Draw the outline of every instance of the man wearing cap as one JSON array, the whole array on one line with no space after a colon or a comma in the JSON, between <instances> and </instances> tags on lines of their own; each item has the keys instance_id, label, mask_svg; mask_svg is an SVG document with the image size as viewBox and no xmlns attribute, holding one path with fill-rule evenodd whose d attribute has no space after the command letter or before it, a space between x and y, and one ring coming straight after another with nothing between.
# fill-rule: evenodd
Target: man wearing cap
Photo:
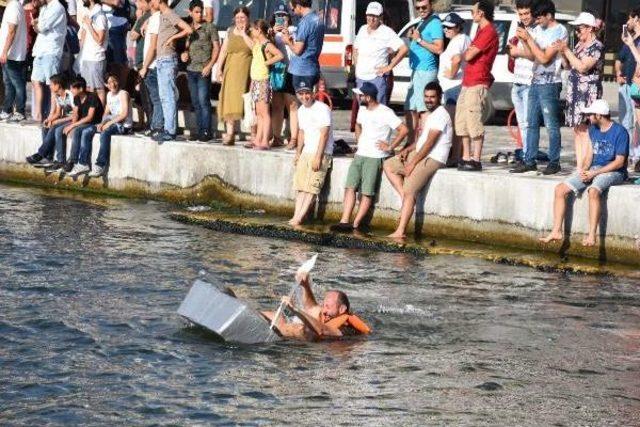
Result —
<instances>
[{"instance_id":1,"label":"man wearing cap","mask_svg":"<svg viewBox=\"0 0 640 427\"><path fill-rule=\"evenodd\" d=\"M408 48L397 34L389 27L381 23L383 8L380 3L375 1L368 4L366 11L366 24L361 27L355 39L353 56L355 65L356 86L360 88L363 82L370 82L378 88L378 102L387 106L387 81L386 77L408 52ZM389 63L389 52L395 52L394 56Z\"/></svg>"},{"instance_id":2,"label":"man wearing cap","mask_svg":"<svg viewBox=\"0 0 640 427\"><path fill-rule=\"evenodd\" d=\"M604 100L600 98L582 111L589 118L588 136L592 153L582 161L582 168L569 178L556 186L553 213L553 230L545 237L539 240L545 243L563 239L563 222L566 211L566 199L572 191L576 196L587 190L589 197L589 229L588 234L583 241L583 246L595 246L597 230L601 215L602 201L602 196L611 186L622 184L627 178L626 164L629 153L629 134L623 126L611 120L609 104Z\"/></svg>"},{"instance_id":3,"label":"man wearing cap","mask_svg":"<svg viewBox=\"0 0 640 427\"><path fill-rule=\"evenodd\" d=\"M554 174L560 171L561 136L560 131L560 94L562 87L562 59L557 41L568 39L568 33L565 27L555 20L555 4L550 0L540 0L532 7L537 26L531 33L526 29L518 27L516 34L523 44L525 52L524 57L534 61L532 82L528 96L526 144L526 152L524 162L511 169L511 173L523 173L537 170L537 157L539 145L541 117L549 136L549 163L542 173L546 175Z\"/></svg>"},{"instance_id":4,"label":"man wearing cap","mask_svg":"<svg viewBox=\"0 0 640 427\"><path fill-rule=\"evenodd\" d=\"M631 139L633 142L634 132L637 128L638 136L630 154L632 159L637 161L634 167L635 172L640 172L640 135L640 124L635 124L634 103L631 96L631 88L637 64L629 46L625 43L620 50L614 66L617 81L619 85L619 121L628 131ZM640 50L640 7L632 9L629 13L626 24L627 34L632 38L635 46Z\"/></svg>"},{"instance_id":5,"label":"man wearing cap","mask_svg":"<svg viewBox=\"0 0 640 427\"><path fill-rule=\"evenodd\" d=\"M409 31L411 42L409 48L409 61L412 72L411 81L405 102L406 120L409 131L409 143L415 142L415 132L419 126L419 115L426 110L423 97L424 89L428 83L437 79L438 65L438 57L444 50L444 36L442 24L437 14L432 13L431 0L416 0L415 7L421 19L416 27Z\"/></svg>"},{"instance_id":6,"label":"man wearing cap","mask_svg":"<svg viewBox=\"0 0 640 427\"><path fill-rule=\"evenodd\" d=\"M297 97L301 104L298 110L298 140L295 162L294 189L297 193L294 214L289 223L293 226L300 225L307 215L309 209L322 188L328 171L331 167L334 142L333 138L331 110L326 104L315 100L312 90L304 81L300 81L296 90Z\"/></svg>"},{"instance_id":7,"label":"man wearing cap","mask_svg":"<svg viewBox=\"0 0 640 427\"><path fill-rule=\"evenodd\" d=\"M361 103L365 108L360 108L357 116L355 133L357 144L357 152L348 170L343 205L343 212L340 223L331 227L332 231L347 232L361 228L361 223L367 214L373 203L373 199L377 192L382 171L383 160L402 142L408 133L408 129L390 108L377 102L378 96L378 90L375 85L366 81L359 89L353 89L354 93L358 95ZM359 207L352 225L351 217L356 201L356 192L360 193L361 198ZM393 130L396 130L396 135L393 141L389 144L390 135Z\"/></svg>"}]
</instances>

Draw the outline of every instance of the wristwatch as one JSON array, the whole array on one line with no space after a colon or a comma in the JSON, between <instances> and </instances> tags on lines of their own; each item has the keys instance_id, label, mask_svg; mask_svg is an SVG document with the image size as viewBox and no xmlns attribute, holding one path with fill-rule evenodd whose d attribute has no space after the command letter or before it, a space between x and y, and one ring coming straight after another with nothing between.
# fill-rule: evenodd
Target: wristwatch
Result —
<instances>
[{"instance_id":1,"label":"wristwatch","mask_svg":"<svg viewBox=\"0 0 640 427\"><path fill-rule=\"evenodd\" d=\"M415 41L419 44L421 44L423 40L422 38L419 38Z\"/></svg>"}]
</instances>

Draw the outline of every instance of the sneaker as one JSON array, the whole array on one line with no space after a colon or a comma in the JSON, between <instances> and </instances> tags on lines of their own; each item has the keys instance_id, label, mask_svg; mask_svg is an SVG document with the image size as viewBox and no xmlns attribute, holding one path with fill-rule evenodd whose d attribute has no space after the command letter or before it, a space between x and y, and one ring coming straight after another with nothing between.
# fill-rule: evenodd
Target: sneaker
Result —
<instances>
[{"instance_id":1,"label":"sneaker","mask_svg":"<svg viewBox=\"0 0 640 427\"><path fill-rule=\"evenodd\" d=\"M640 160L639 160L635 163L634 168L634 172L639 173L640 173Z\"/></svg>"},{"instance_id":2,"label":"sneaker","mask_svg":"<svg viewBox=\"0 0 640 427\"><path fill-rule=\"evenodd\" d=\"M13 123L17 123L25 120L26 119L24 115L16 112L10 118L9 117L7 121Z\"/></svg>"},{"instance_id":3,"label":"sneaker","mask_svg":"<svg viewBox=\"0 0 640 427\"><path fill-rule=\"evenodd\" d=\"M68 174L72 171L74 167L74 163L70 161L68 161L64 166L62 172Z\"/></svg>"},{"instance_id":4,"label":"sneaker","mask_svg":"<svg viewBox=\"0 0 640 427\"><path fill-rule=\"evenodd\" d=\"M471 161L466 161L462 169L464 171L475 171L477 172L482 171L482 166L481 162L473 160L469 160Z\"/></svg>"},{"instance_id":5,"label":"sneaker","mask_svg":"<svg viewBox=\"0 0 640 427\"><path fill-rule=\"evenodd\" d=\"M41 161L44 158L38 153L36 153L32 155L27 157L26 160L29 164L35 164Z\"/></svg>"},{"instance_id":6,"label":"sneaker","mask_svg":"<svg viewBox=\"0 0 640 427\"><path fill-rule=\"evenodd\" d=\"M46 158L42 158L41 160L37 162L32 164L34 167L39 168L47 168L52 166L53 165L53 161Z\"/></svg>"},{"instance_id":7,"label":"sneaker","mask_svg":"<svg viewBox=\"0 0 640 427\"><path fill-rule=\"evenodd\" d=\"M552 175L557 173L561 171L561 167L560 164L553 163L549 163L545 169L542 172L543 175Z\"/></svg>"},{"instance_id":8,"label":"sneaker","mask_svg":"<svg viewBox=\"0 0 640 427\"><path fill-rule=\"evenodd\" d=\"M172 135L166 132L162 132L157 135L157 136L152 139L160 143L166 142L173 141L176 139L176 135Z\"/></svg>"},{"instance_id":9,"label":"sneaker","mask_svg":"<svg viewBox=\"0 0 640 427\"><path fill-rule=\"evenodd\" d=\"M208 142L212 140L212 137L209 131L205 131L200 134L198 139L202 142Z\"/></svg>"},{"instance_id":10,"label":"sneaker","mask_svg":"<svg viewBox=\"0 0 640 427\"><path fill-rule=\"evenodd\" d=\"M45 168L45 172L50 173L58 172L62 172L64 167L64 163L56 161L54 161L50 166Z\"/></svg>"},{"instance_id":11,"label":"sneaker","mask_svg":"<svg viewBox=\"0 0 640 427\"><path fill-rule=\"evenodd\" d=\"M105 168L97 165L94 165L93 169L91 171L88 175L90 177L98 177L103 176L105 172Z\"/></svg>"},{"instance_id":12,"label":"sneaker","mask_svg":"<svg viewBox=\"0 0 640 427\"><path fill-rule=\"evenodd\" d=\"M519 163L521 164L517 164L514 168L509 170L510 173L524 173L533 171L537 171L537 165L528 165L525 163Z\"/></svg>"},{"instance_id":13,"label":"sneaker","mask_svg":"<svg viewBox=\"0 0 640 427\"><path fill-rule=\"evenodd\" d=\"M73 166L73 168L68 175L73 178L74 178L82 174L89 172L90 170L89 166L80 164L77 164Z\"/></svg>"},{"instance_id":14,"label":"sneaker","mask_svg":"<svg viewBox=\"0 0 640 427\"><path fill-rule=\"evenodd\" d=\"M4 112L0 112L0 121L4 121L9 119L12 115L3 111Z\"/></svg>"}]
</instances>

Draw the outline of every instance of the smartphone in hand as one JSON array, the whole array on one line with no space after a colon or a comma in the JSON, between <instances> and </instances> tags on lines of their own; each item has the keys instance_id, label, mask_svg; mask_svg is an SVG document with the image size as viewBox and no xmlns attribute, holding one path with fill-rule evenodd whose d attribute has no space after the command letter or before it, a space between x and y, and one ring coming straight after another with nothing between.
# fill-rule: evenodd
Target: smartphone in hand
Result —
<instances>
[{"instance_id":1,"label":"smartphone in hand","mask_svg":"<svg viewBox=\"0 0 640 427\"><path fill-rule=\"evenodd\" d=\"M624 38L628 38L629 37L629 33L628 29L627 24L623 24L622 29L622 34Z\"/></svg>"}]
</instances>

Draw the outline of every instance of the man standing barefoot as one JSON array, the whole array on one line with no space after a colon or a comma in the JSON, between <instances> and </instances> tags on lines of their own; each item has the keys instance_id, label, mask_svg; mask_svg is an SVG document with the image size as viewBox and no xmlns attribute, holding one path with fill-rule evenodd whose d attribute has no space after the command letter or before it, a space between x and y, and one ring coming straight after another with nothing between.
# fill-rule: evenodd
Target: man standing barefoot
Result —
<instances>
[{"instance_id":1,"label":"man standing barefoot","mask_svg":"<svg viewBox=\"0 0 640 427\"><path fill-rule=\"evenodd\" d=\"M594 246L596 242L596 234L601 215L602 196L611 186L623 183L627 177L626 165L629 152L629 134L622 125L612 122L608 103L604 100L595 100L591 106L586 108L583 113L588 116L591 124L588 129L588 133L593 153L591 161L582 162L581 167L570 178L556 186L553 213L554 218L552 231L545 237L538 239L544 243L563 239L563 223L566 211L566 198L572 192L578 195L586 189L589 196L589 231L583 242L583 246Z\"/></svg>"}]
</instances>

